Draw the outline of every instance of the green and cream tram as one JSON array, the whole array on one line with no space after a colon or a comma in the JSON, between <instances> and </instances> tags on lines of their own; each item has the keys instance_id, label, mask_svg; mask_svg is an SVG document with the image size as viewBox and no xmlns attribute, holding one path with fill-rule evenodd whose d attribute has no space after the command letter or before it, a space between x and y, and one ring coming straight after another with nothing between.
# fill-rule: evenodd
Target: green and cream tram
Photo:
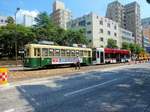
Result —
<instances>
[{"instance_id":1,"label":"green and cream tram","mask_svg":"<svg viewBox=\"0 0 150 112\"><path fill-rule=\"evenodd\" d=\"M70 47L64 46L45 45L38 44L27 44L25 47L25 52L24 65L25 67L36 68L41 68L50 65L56 65L73 64L75 62L76 58L80 58L80 63L83 64L88 65L92 64L92 50L89 48Z\"/></svg>"}]
</instances>

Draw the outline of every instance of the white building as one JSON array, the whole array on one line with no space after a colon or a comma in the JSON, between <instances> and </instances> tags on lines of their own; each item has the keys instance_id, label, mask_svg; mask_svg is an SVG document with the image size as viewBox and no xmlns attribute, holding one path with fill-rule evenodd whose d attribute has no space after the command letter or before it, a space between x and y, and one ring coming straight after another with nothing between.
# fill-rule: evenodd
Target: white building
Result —
<instances>
[{"instance_id":1,"label":"white building","mask_svg":"<svg viewBox=\"0 0 150 112\"><path fill-rule=\"evenodd\" d=\"M105 47L107 46L107 42L109 38L116 40L117 44L118 47L121 48L121 44L123 44L121 42L120 31L118 23L115 22L111 20L104 17L102 17L93 13L89 13L91 14L86 15L68 22L68 28L75 29L80 29L84 28L86 31L86 36L89 41L89 46L92 47Z\"/></svg>"},{"instance_id":2,"label":"white building","mask_svg":"<svg viewBox=\"0 0 150 112\"><path fill-rule=\"evenodd\" d=\"M120 35L122 39L122 42L133 43L134 43L134 38L136 37L133 37L133 33L129 31L122 28L120 28Z\"/></svg>"},{"instance_id":3,"label":"white building","mask_svg":"<svg viewBox=\"0 0 150 112\"><path fill-rule=\"evenodd\" d=\"M0 26L6 26L7 24L7 16L0 16Z\"/></svg>"},{"instance_id":4,"label":"white building","mask_svg":"<svg viewBox=\"0 0 150 112\"><path fill-rule=\"evenodd\" d=\"M35 24L36 22L35 23L35 18L36 18L39 12L37 11L31 11L25 10L21 10L17 12L19 13L16 14L16 20L17 24L21 24L27 26L31 26Z\"/></svg>"},{"instance_id":5,"label":"white building","mask_svg":"<svg viewBox=\"0 0 150 112\"><path fill-rule=\"evenodd\" d=\"M53 11L51 15L51 17L54 23L62 28L67 29L67 22L69 22L71 20L72 16L71 15L71 11L65 8L65 6L63 2L56 0L53 5Z\"/></svg>"},{"instance_id":6,"label":"white building","mask_svg":"<svg viewBox=\"0 0 150 112\"><path fill-rule=\"evenodd\" d=\"M144 36L143 37L143 46L146 50L147 47L150 47L150 42L148 37Z\"/></svg>"},{"instance_id":7,"label":"white building","mask_svg":"<svg viewBox=\"0 0 150 112\"><path fill-rule=\"evenodd\" d=\"M150 17L142 19L142 27L144 28L148 28L146 27L150 28Z\"/></svg>"}]
</instances>

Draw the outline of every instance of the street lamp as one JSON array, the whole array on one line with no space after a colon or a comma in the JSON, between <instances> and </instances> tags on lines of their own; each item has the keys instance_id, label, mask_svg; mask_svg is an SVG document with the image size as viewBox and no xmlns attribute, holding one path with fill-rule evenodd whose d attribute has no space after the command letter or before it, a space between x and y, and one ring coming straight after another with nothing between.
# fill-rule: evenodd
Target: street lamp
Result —
<instances>
[{"instance_id":1,"label":"street lamp","mask_svg":"<svg viewBox=\"0 0 150 112\"><path fill-rule=\"evenodd\" d=\"M18 64L18 53L17 46L18 48L17 43L17 34L16 36L17 30L16 32L17 28L16 30L17 23L17 19L16 21L17 16L16 18L18 12L20 9L21 8L17 8L15 14L15 25L16 23L15 30L15 40L16 38L15 43L15 51L16 63L16 67Z\"/></svg>"}]
</instances>

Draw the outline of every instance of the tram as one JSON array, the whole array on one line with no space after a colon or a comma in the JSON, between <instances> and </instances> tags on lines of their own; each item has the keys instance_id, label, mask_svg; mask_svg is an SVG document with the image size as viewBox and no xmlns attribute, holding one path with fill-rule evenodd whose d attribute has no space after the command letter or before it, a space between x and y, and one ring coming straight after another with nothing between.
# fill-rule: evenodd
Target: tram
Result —
<instances>
[{"instance_id":1,"label":"tram","mask_svg":"<svg viewBox=\"0 0 150 112\"><path fill-rule=\"evenodd\" d=\"M34 68L42 68L46 66L53 65L57 65L55 66L62 65L70 65L74 64L76 59L79 58L82 65L100 64L115 63L128 62L131 60L130 57L130 52L129 50L125 50L106 48L92 48L94 49L89 48L77 47L57 46L53 45L33 44L27 44L25 47L24 65L25 67Z\"/></svg>"},{"instance_id":2,"label":"tram","mask_svg":"<svg viewBox=\"0 0 150 112\"><path fill-rule=\"evenodd\" d=\"M36 44L27 44L25 47L25 52L24 65L25 67L36 68L41 68L50 65L62 65L71 64L75 63L75 61L78 55L78 58L80 58L80 63L86 65L88 65L92 64L92 49L88 48L73 47L61 46L48 45Z\"/></svg>"},{"instance_id":3,"label":"tram","mask_svg":"<svg viewBox=\"0 0 150 112\"><path fill-rule=\"evenodd\" d=\"M94 64L101 64L114 63L118 63L127 62L131 61L131 57L130 59L131 55L130 57L131 54L129 50L111 49L113 48L94 48L92 52L93 65Z\"/></svg>"}]
</instances>

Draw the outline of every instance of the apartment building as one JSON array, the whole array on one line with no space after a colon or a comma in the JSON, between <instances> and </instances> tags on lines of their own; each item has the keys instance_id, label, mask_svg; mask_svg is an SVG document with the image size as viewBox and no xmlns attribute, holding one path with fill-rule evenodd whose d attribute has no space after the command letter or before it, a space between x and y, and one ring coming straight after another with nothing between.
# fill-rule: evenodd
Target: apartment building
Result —
<instances>
[{"instance_id":1,"label":"apartment building","mask_svg":"<svg viewBox=\"0 0 150 112\"><path fill-rule=\"evenodd\" d=\"M148 38L150 42L150 17L148 18L146 18L142 19L142 26L143 36L148 37Z\"/></svg>"},{"instance_id":2,"label":"apartment building","mask_svg":"<svg viewBox=\"0 0 150 112\"><path fill-rule=\"evenodd\" d=\"M86 36L89 42L89 47L105 47L107 46L107 42L109 38L116 40L117 44L117 46L121 48L121 40L119 27L118 23L111 20L107 18L103 17L100 16L94 13L90 13L88 14L83 16L76 19L72 20L69 22L68 23L68 28L71 29L85 29L86 31Z\"/></svg>"},{"instance_id":3,"label":"apartment building","mask_svg":"<svg viewBox=\"0 0 150 112\"><path fill-rule=\"evenodd\" d=\"M119 2L118 1L114 1L114 2L108 4L107 10L106 13L106 17L114 21L118 22L119 26L120 27L125 28L125 19L124 15L125 17L124 13L125 15L125 10L123 5Z\"/></svg>"},{"instance_id":4,"label":"apartment building","mask_svg":"<svg viewBox=\"0 0 150 112\"><path fill-rule=\"evenodd\" d=\"M150 47L150 42L148 37L144 36L143 37L143 46L146 50L147 47Z\"/></svg>"},{"instance_id":5,"label":"apartment building","mask_svg":"<svg viewBox=\"0 0 150 112\"><path fill-rule=\"evenodd\" d=\"M53 5L53 11L51 15L50 15L54 23L62 28L67 29L67 22L69 22L71 20L72 16L71 11L65 8L65 6L63 2L56 0Z\"/></svg>"},{"instance_id":6,"label":"apartment building","mask_svg":"<svg viewBox=\"0 0 150 112\"><path fill-rule=\"evenodd\" d=\"M146 18L145 18L141 20L142 26L143 28L150 27L150 17Z\"/></svg>"},{"instance_id":7,"label":"apartment building","mask_svg":"<svg viewBox=\"0 0 150 112\"><path fill-rule=\"evenodd\" d=\"M122 42L133 43L134 43L134 38L136 38L131 35L133 35L132 32L129 31L125 29L121 28L120 29L120 35L122 39Z\"/></svg>"},{"instance_id":8,"label":"apartment building","mask_svg":"<svg viewBox=\"0 0 150 112\"><path fill-rule=\"evenodd\" d=\"M125 18L126 22L125 26L126 24L125 28L128 30L133 32L133 36L135 37L135 43L142 45L142 29L141 24L140 11L140 7L138 3L137 2L134 2L130 3L126 5L125 6L125 14L126 20Z\"/></svg>"},{"instance_id":9,"label":"apartment building","mask_svg":"<svg viewBox=\"0 0 150 112\"><path fill-rule=\"evenodd\" d=\"M140 11L140 7L138 3L137 2L133 2L125 5L123 5L119 2L118 1L114 1L114 2L108 4L108 6L106 16L108 18L119 23L119 27L120 25L121 27L126 29L127 30L131 31L133 33L133 37L135 37L134 42L138 44L142 45L142 31L141 22Z\"/></svg>"}]
</instances>

